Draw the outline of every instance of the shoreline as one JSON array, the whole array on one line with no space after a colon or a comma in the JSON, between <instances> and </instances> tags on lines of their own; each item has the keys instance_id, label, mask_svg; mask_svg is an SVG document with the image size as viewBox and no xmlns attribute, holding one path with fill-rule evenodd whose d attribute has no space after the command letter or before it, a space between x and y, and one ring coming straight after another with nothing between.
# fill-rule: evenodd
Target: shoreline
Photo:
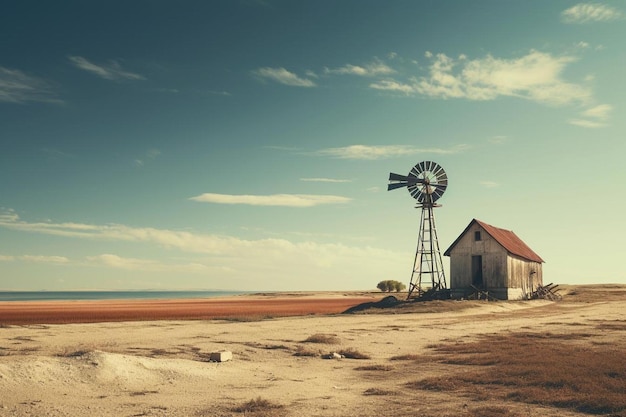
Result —
<instances>
[{"instance_id":1,"label":"shoreline","mask_svg":"<svg viewBox=\"0 0 626 417\"><path fill-rule=\"evenodd\" d=\"M343 292L324 293L316 292L292 293L260 293L210 298L170 299L126 299L80 300L12 301L0 301L0 325L62 324L135 321L231 319L244 321L268 317L279 317L341 313L351 307L383 297L383 294L349 293Z\"/></svg>"}]
</instances>

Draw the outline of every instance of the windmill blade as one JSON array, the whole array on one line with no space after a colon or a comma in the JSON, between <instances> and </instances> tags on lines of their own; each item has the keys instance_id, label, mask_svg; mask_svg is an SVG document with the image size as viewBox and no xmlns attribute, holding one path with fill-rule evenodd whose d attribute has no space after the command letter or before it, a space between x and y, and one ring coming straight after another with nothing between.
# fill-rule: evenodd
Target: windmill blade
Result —
<instances>
[{"instance_id":1,"label":"windmill blade","mask_svg":"<svg viewBox=\"0 0 626 417\"><path fill-rule=\"evenodd\" d=\"M434 185L433 196L433 201L434 201L440 198L444 193L447 187L447 185L443 185L439 184L438 185Z\"/></svg>"},{"instance_id":2,"label":"windmill blade","mask_svg":"<svg viewBox=\"0 0 626 417\"><path fill-rule=\"evenodd\" d=\"M424 184L425 182L425 180L421 178L416 177L409 175L406 181L410 184Z\"/></svg>"},{"instance_id":3,"label":"windmill blade","mask_svg":"<svg viewBox=\"0 0 626 417\"><path fill-rule=\"evenodd\" d=\"M438 189L437 188L432 192L433 200L436 200L440 198L443 194L444 190Z\"/></svg>"},{"instance_id":4,"label":"windmill blade","mask_svg":"<svg viewBox=\"0 0 626 417\"><path fill-rule=\"evenodd\" d=\"M407 176L394 173L390 173L389 176L389 181L407 181L408 179L408 177Z\"/></svg>"},{"instance_id":5,"label":"windmill blade","mask_svg":"<svg viewBox=\"0 0 626 417\"><path fill-rule=\"evenodd\" d=\"M419 201L421 201L421 200L423 193L418 189L417 188L408 191L410 192L411 196Z\"/></svg>"},{"instance_id":6,"label":"windmill blade","mask_svg":"<svg viewBox=\"0 0 626 417\"><path fill-rule=\"evenodd\" d=\"M388 188L387 190L389 191L407 186L407 182L400 182L396 183L388 184Z\"/></svg>"}]
</instances>

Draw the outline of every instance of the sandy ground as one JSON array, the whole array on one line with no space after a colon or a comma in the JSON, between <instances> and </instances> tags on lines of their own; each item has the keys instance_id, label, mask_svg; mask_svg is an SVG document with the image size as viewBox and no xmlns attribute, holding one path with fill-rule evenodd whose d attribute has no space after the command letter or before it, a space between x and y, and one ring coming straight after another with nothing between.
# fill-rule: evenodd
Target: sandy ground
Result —
<instances>
[{"instance_id":1,"label":"sandy ground","mask_svg":"<svg viewBox=\"0 0 626 417\"><path fill-rule=\"evenodd\" d=\"M95 323L4 325L0 326L0 416L219 416L264 415L235 411L237 406L259 397L284 406L275 416L407 416L462 415L471 400L444 393L406 389L404 383L440 372L439 364L426 362L403 370L403 362L389 361L393 356L428 353L433 344L477 337L484 334L515 332L568 332L573 326L592 329L598 320L624 322L626 318L626 291L621 287L613 297L567 298L559 302L541 300L518 302L453 301L437 302L438 312L430 312L430 307L412 312L402 310L360 314L311 315L274 318L259 321L217 320L169 320ZM527 416L581 416L585 414L539 406L519 405ZM350 348L369 355L370 359L323 359L318 355ZM624 335L604 332L596 335L621 350L625 346ZM233 361L218 363L207 361L209 353L226 349L233 353ZM338 339L336 344L304 343L305 339L316 334L330 335ZM364 395L373 389L394 391L394 396ZM297 350L314 351L316 356L295 356ZM390 371L386 372L363 371L364 367ZM577 290L571 292L590 294L591 289Z\"/></svg>"}]
</instances>

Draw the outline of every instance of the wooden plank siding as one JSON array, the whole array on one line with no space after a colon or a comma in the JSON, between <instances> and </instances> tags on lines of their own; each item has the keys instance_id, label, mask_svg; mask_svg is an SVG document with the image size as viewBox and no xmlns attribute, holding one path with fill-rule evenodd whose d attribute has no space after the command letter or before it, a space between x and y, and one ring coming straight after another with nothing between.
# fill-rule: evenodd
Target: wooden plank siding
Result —
<instances>
[{"instance_id":1,"label":"wooden plank siding","mask_svg":"<svg viewBox=\"0 0 626 417\"><path fill-rule=\"evenodd\" d=\"M541 263L531 261L511 255L509 255L507 260L508 280L509 281L507 287L512 288L520 288L524 296L534 291L537 287L543 283L542 267Z\"/></svg>"},{"instance_id":2,"label":"wooden plank siding","mask_svg":"<svg viewBox=\"0 0 626 417\"><path fill-rule=\"evenodd\" d=\"M522 258L511 253L494 238L477 222L472 222L446 253L450 258L450 287L453 298L458 298L467 296L475 291L471 286L474 285L487 291L495 297L503 299L518 299L523 298L543 283L542 263ZM476 265L481 265L482 285L477 285L474 277ZM472 257L482 257L473 267Z\"/></svg>"}]
</instances>

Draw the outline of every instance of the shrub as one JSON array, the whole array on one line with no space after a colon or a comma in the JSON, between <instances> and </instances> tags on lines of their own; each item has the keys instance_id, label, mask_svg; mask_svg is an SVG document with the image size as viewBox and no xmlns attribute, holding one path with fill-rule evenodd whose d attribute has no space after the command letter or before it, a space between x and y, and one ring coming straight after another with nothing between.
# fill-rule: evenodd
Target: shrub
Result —
<instances>
[{"instance_id":1,"label":"shrub","mask_svg":"<svg viewBox=\"0 0 626 417\"><path fill-rule=\"evenodd\" d=\"M309 343L334 344L336 344L340 343L340 341L338 337L334 335L318 333L310 336L302 342Z\"/></svg>"},{"instance_id":2,"label":"shrub","mask_svg":"<svg viewBox=\"0 0 626 417\"><path fill-rule=\"evenodd\" d=\"M406 285L398 281L392 280L386 280L382 281L377 284L377 288L381 290L383 292L389 292L394 291L398 292L402 291L406 289Z\"/></svg>"}]
</instances>

